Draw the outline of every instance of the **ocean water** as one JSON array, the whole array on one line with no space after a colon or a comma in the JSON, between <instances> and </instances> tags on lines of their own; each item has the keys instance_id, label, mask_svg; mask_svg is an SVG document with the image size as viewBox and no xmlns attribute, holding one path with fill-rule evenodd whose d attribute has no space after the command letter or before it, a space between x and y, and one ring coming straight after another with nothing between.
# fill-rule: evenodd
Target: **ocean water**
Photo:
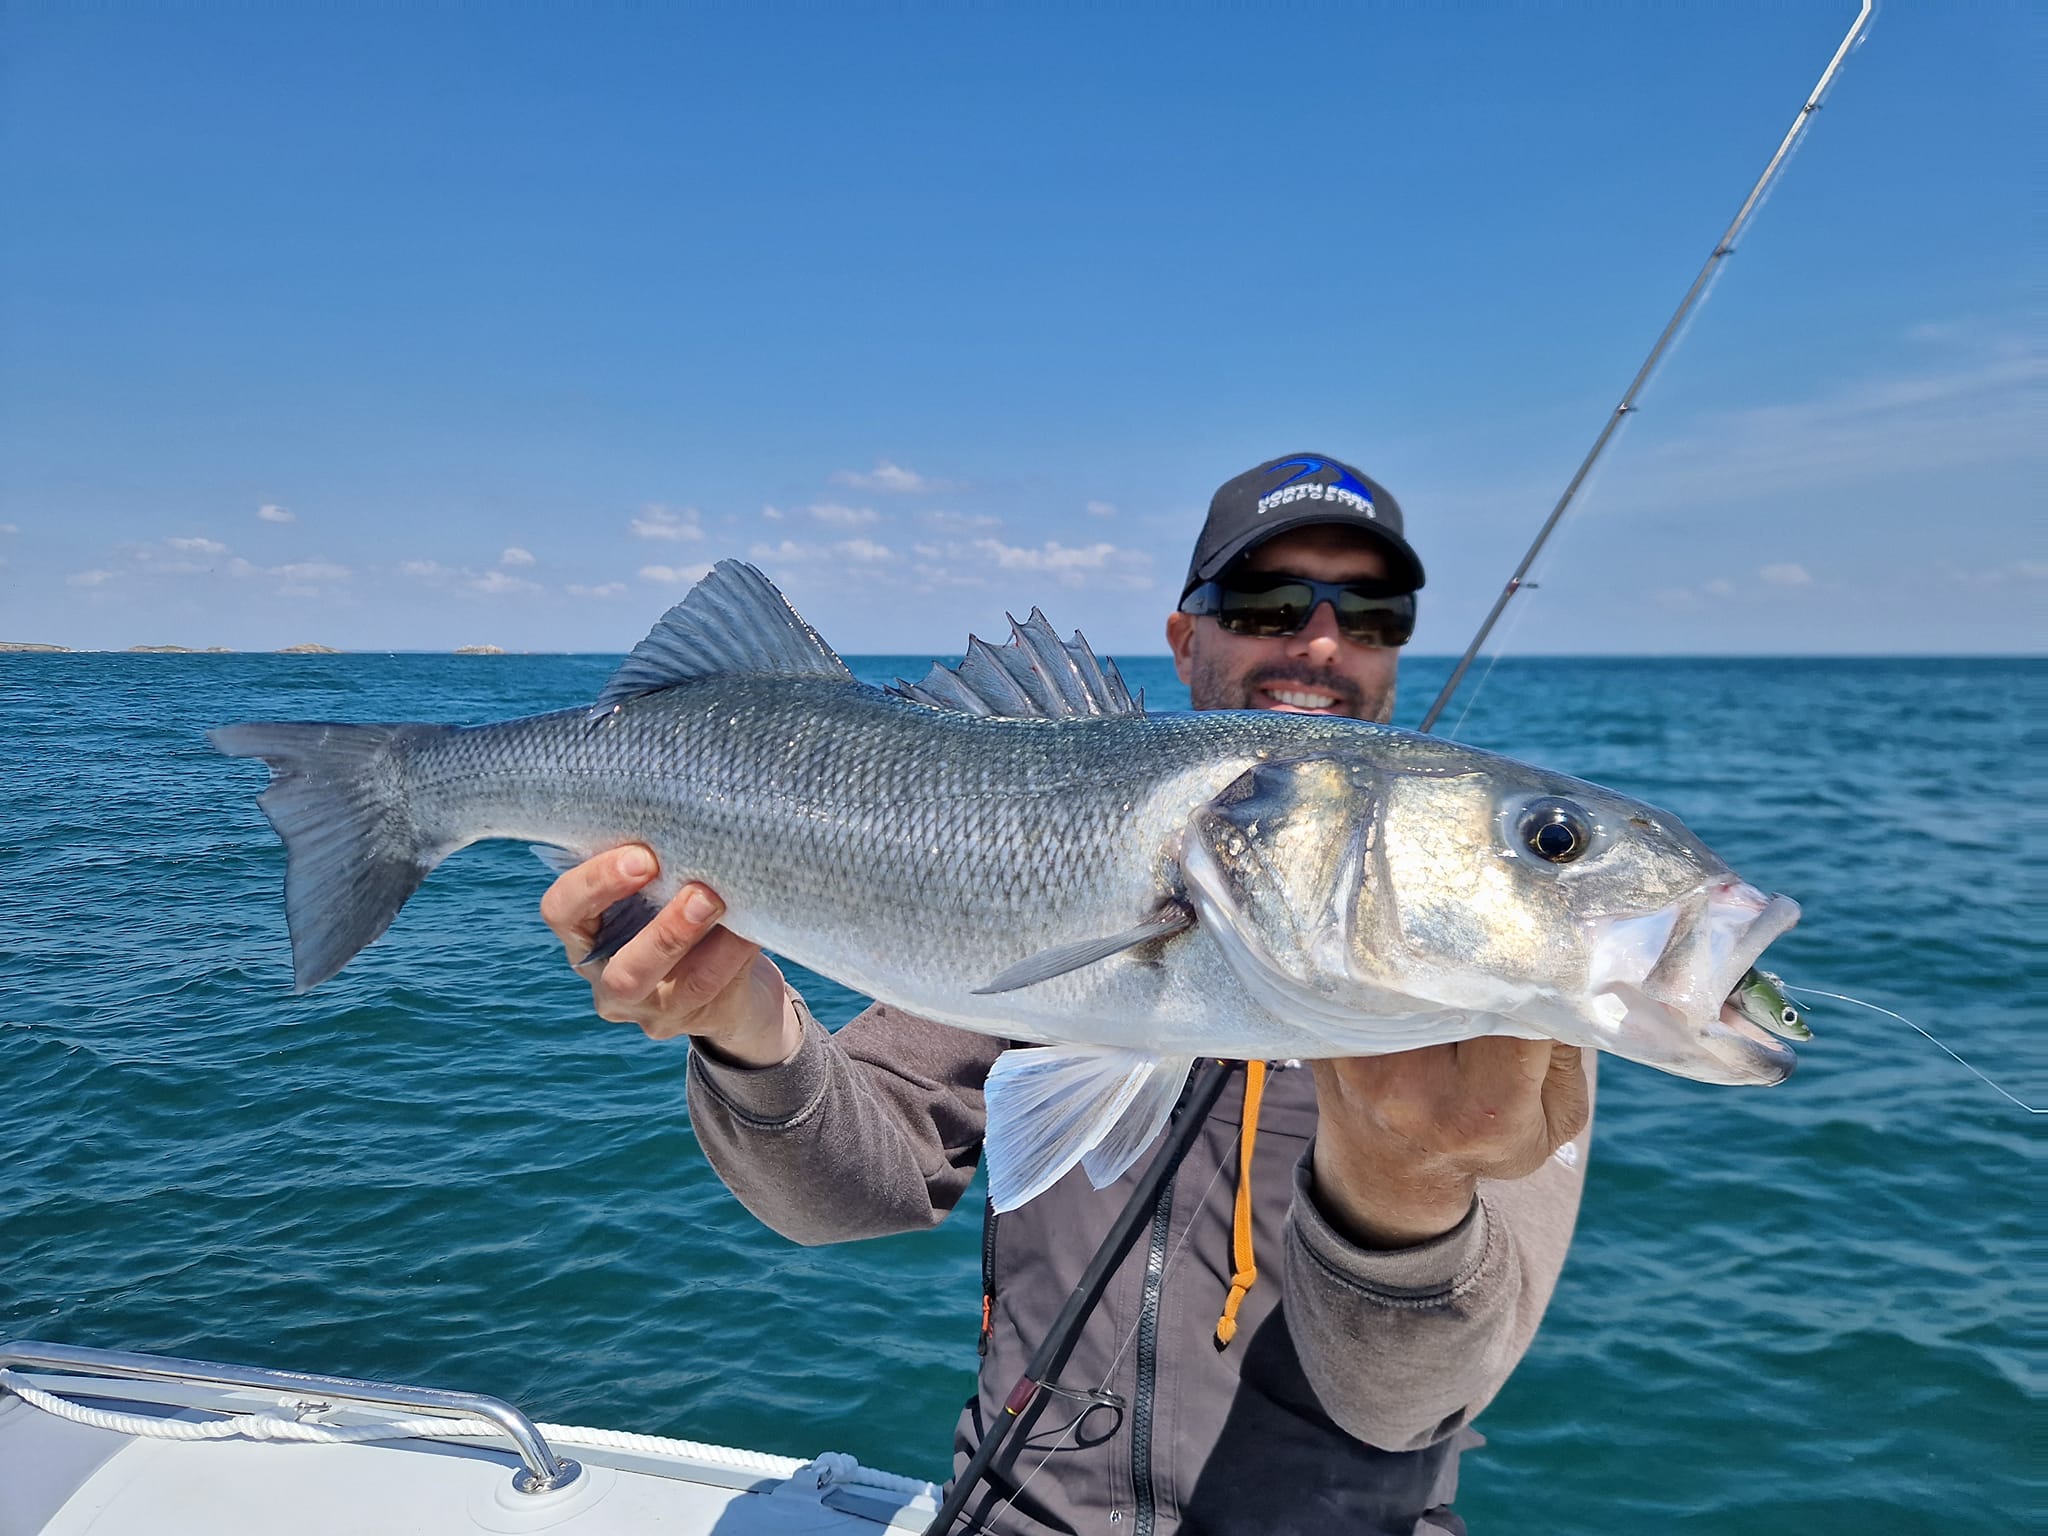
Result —
<instances>
[{"instance_id":1,"label":"ocean water","mask_svg":"<svg viewBox=\"0 0 2048 1536\"><path fill-rule=\"evenodd\" d=\"M599 657L0 655L0 1334L483 1390L547 1419L701 1438L801 1456L836 1447L877 1465L937 1477L976 1361L978 1200L935 1232L809 1251L758 1227L703 1164L683 1108L684 1051L598 1020L535 913L548 874L524 850L497 844L460 853L427 883L387 938L312 996L291 996L278 845L252 802L263 770L210 753L202 729L244 718L488 720L589 699L612 665ZM1478 1532L1947 1533L2015 1531L2041 1498L2028 1458L2041 1378L2033 1122L1902 1024L1840 1004L1820 1004L1798 1074L1775 1090L1714 1089L1609 1060L1581 1227L1560 1290L1529 1357L1479 1424L1491 1443L1466 1459L1460 1508ZM1918 1019L2030 1102L2041 1102L2042 843L2037 734L2048 667L2039 661L1506 660L1488 679L1458 734L1670 806L1755 883L1797 896L1807 919L1771 953L1787 979L1858 994ZM1183 701L1164 662L1139 658L1126 669L1159 706ZM1411 658L1402 721L1414 720L1446 664ZM831 1024L861 1000L818 978L798 978ZM870 658L863 676L917 675L914 660Z\"/></svg>"}]
</instances>

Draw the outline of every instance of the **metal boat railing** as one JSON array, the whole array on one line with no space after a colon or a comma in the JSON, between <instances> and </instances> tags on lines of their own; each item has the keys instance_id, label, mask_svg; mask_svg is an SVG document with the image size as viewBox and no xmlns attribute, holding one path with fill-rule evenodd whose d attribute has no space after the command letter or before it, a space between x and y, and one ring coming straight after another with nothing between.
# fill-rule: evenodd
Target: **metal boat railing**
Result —
<instances>
[{"instance_id":1,"label":"metal boat railing","mask_svg":"<svg viewBox=\"0 0 2048 1536\"><path fill-rule=\"evenodd\" d=\"M339 1402L366 1407L402 1409L438 1418L484 1420L512 1443L524 1466L513 1478L513 1487L522 1494L544 1494L564 1488L583 1475L578 1461L556 1457L534 1423L515 1407L490 1396L339 1377L238 1366L121 1351L70 1346L34 1341L0 1342L0 1370L11 1368L109 1379L277 1393L302 1415L324 1410Z\"/></svg>"}]
</instances>

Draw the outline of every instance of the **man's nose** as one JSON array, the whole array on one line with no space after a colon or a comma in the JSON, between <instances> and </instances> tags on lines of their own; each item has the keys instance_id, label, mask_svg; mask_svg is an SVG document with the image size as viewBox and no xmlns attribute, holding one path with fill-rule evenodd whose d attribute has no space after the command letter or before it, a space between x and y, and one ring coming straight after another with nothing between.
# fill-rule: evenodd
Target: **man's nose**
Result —
<instances>
[{"instance_id":1,"label":"man's nose","mask_svg":"<svg viewBox=\"0 0 2048 1536\"><path fill-rule=\"evenodd\" d=\"M1332 666L1337 658L1342 638L1332 604L1325 600L1317 604L1308 620L1293 638L1292 651L1318 666Z\"/></svg>"}]
</instances>

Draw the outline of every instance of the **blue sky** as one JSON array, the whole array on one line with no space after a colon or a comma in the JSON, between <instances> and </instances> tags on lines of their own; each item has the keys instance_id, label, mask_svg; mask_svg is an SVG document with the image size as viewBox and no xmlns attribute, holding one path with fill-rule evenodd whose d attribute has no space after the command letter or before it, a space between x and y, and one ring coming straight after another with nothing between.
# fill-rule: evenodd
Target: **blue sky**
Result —
<instances>
[{"instance_id":1,"label":"blue sky","mask_svg":"<svg viewBox=\"0 0 2048 1536\"><path fill-rule=\"evenodd\" d=\"M1347 457L1395 490L1430 569L1418 649L1460 649L1850 22L1853 4L1184 7L209 5L12 4L0 22L0 638L58 643L625 650L710 560L753 557L843 651L945 653L1036 603L1107 650L1155 653L1203 506L1216 483L1268 456L1307 449ZM2048 549L2038 510L2045 448L2027 6L1959 3L1885 8L1713 296L1562 534L1505 643L1512 652L2038 652Z\"/></svg>"}]
</instances>

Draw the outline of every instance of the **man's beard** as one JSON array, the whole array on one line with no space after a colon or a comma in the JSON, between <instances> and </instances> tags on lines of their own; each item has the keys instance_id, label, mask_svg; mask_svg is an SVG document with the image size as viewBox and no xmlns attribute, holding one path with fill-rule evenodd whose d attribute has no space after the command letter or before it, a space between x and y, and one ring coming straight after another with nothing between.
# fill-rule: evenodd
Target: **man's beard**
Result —
<instances>
[{"instance_id":1,"label":"man's beard","mask_svg":"<svg viewBox=\"0 0 2048 1536\"><path fill-rule=\"evenodd\" d=\"M1215 659L1197 660L1189 683L1192 706L1196 709L1251 709L1260 707L1253 702L1259 690L1278 687L1320 692L1336 696L1330 712L1383 723L1391 720L1395 693L1391 682L1382 696L1369 697L1347 678L1305 665L1285 663L1259 668L1241 676L1231 677Z\"/></svg>"}]
</instances>

